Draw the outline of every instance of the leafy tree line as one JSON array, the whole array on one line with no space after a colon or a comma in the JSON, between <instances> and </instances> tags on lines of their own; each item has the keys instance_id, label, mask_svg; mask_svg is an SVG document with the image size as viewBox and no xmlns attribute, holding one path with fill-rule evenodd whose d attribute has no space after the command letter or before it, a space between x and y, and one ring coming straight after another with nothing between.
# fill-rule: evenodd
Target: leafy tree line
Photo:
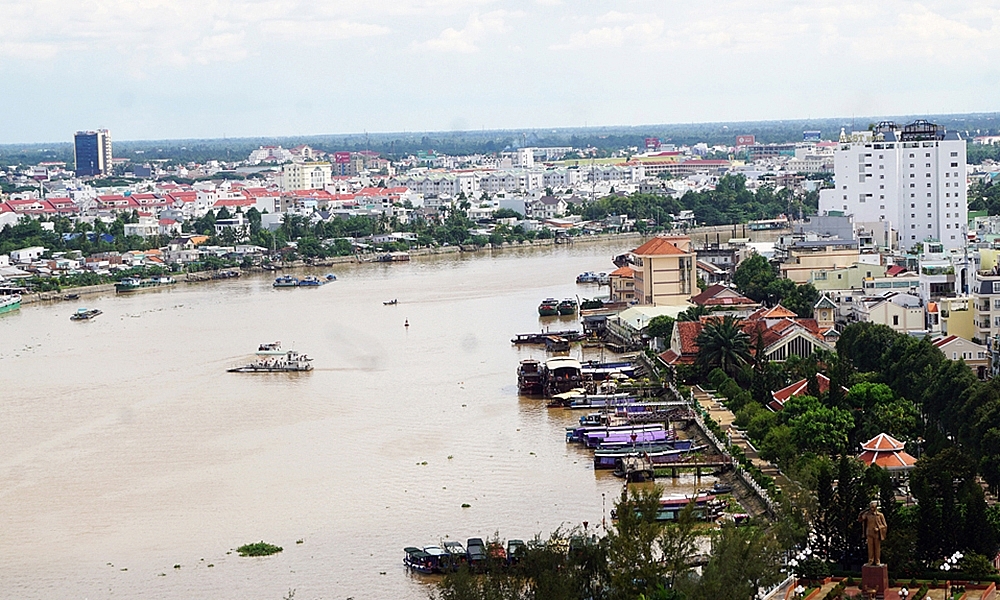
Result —
<instances>
[{"instance_id":1,"label":"leafy tree line","mask_svg":"<svg viewBox=\"0 0 1000 600\"><path fill-rule=\"evenodd\" d=\"M791 189L784 188L777 192L771 187L765 186L755 192L746 188L746 178L741 175L724 175L714 189L699 192L689 191L678 199L652 194L613 195L572 208L586 220L599 220L611 215L626 215L630 218L651 221L661 227L669 226L672 221L670 214L678 214L682 210L693 210L697 222L709 225L722 225L746 222L750 220L772 218L784 214L797 213L801 210L807 214L815 213L817 197L815 193L802 197L797 196Z\"/></svg>"},{"instance_id":2,"label":"leafy tree line","mask_svg":"<svg viewBox=\"0 0 1000 600\"><path fill-rule=\"evenodd\" d=\"M978 180L968 189L968 209L974 211L987 210L989 215L996 215L1000 214L1000 183L988 183L984 180ZM996 146L997 151L1000 152L1000 146Z\"/></svg>"},{"instance_id":3,"label":"leafy tree line","mask_svg":"<svg viewBox=\"0 0 1000 600\"><path fill-rule=\"evenodd\" d=\"M761 255L755 254L740 263L733 277L733 282L739 292L752 300L772 307L779 303L786 308L794 312L800 317L811 317L816 303L819 299L819 293L811 283L797 284L787 278L781 277L776 267Z\"/></svg>"},{"instance_id":4,"label":"leafy tree line","mask_svg":"<svg viewBox=\"0 0 1000 600\"><path fill-rule=\"evenodd\" d=\"M138 216L135 212L120 215L110 225L96 219L92 225L81 221L74 222L65 217L58 216L47 219L34 219L24 216L14 225L7 225L0 229L0 254L7 254L22 247L41 246L53 252L78 250L86 256L94 253L116 251L147 250L167 244L168 238L157 236L146 238L124 235L124 224L138 222ZM52 232L42 226L43 222L54 223ZM105 241L104 235L114 236L112 241ZM69 239L64 239L64 234L69 234Z\"/></svg>"},{"instance_id":5,"label":"leafy tree line","mask_svg":"<svg viewBox=\"0 0 1000 600\"><path fill-rule=\"evenodd\" d=\"M435 597L441 600L712 600L719 598L750 600L757 597L757 591L779 581L782 552L805 540L806 530L802 519L792 517L770 524L762 522L739 527L729 524L707 533L695 523L692 506L687 507L676 522L657 522L656 515L659 508L660 489L632 490L616 503L617 522L605 536L589 536L580 531L556 532L549 540L535 539L514 564L509 565L493 557L488 560L483 573L476 576L465 568L447 576L437 587ZM710 535L711 544L707 563L698 576L691 565L699 550L698 537ZM569 552L558 540L570 538Z\"/></svg>"}]
</instances>

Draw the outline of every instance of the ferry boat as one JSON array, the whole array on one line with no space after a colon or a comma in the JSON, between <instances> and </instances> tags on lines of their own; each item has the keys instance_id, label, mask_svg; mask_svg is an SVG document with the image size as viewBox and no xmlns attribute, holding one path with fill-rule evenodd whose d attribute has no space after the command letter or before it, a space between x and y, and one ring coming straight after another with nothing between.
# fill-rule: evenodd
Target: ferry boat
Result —
<instances>
[{"instance_id":1,"label":"ferry boat","mask_svg":"<svg viewBox=\"0 0 1000 600\"><path fill-rule=\"evenodd\" d=\"M298 286L303 287L318 287L323 285L327 282L315 276L306 276L299 280Z\"/></svg>"},{"instance_id":2,"label":"ferry boat","mask_svg":"<svg viewBox=\"0 0 1000 600\"><path fill-rule=\"evenodd\" d=\"M19 309L21 304L22 297L18 294L0 296L0 314Z\"/></svg>"},{"instance_id":3,"label":"ferry boat","mask_svg":"<svg viewBox=\"0 0 1000 600\"><path fill-rule=\"evenodd\" d=\"M102 314L102 310L96 309L78 308L76 312L71 315L70 319L74 321L79 321L90 320Z\"/></svg>"},{"instance_id":4,"label":"ferry boat","mask_svg":"<svg viewBox=\"0 0 1000 600\"><path fill-rule=\"evenodd\" d=\"M312 359L293 350L289 350L281 357L260 360L241 367L232 368L227 370L228 372L239 373L264 373L287 372L301 372L310 371L314 368L311 363Z\"/></svg>"},{"instance_id":5,"label":"ferry boat","mask_svg":"<svg viewBox=\"0 0 1000 600\"><path fill-rule=\"evenodd\" d=\"M558 301L553 298L547 298L541 302L538 308L539 316L554 316L558 314Z\"/></svg>"},{"instance_id":6,"label":"ferry boat","mask_svg":"<svg viewBox=\"0 0 1000 600\"><path fill-rule=\"evenodd\" d=\"M547 360L544 364L543 371L543 379L544 393L550 396L569 391L578 387L582 384L581 366L578 360L568 357L556 357Z\"/></svg>"},{"instance_id":7,"label":"ferry boat","mask_svg":"<svg viewBox=\"0 0 1000 600\"><path fill-rule=\"evenodd\" d=\"M142 290L176 283L175 279L171 277L159 277L144 280L136 277L128 277L115 284L115 289L117 293L124 293Z\"/></svg>"},{"instance_id":8,"label":"ferry boat","mask_svg":"<svg viewBox=\"0 0 1000 600\"><path fill-rule=\"evenodd\" d=\"M542 370L540 362L534 359L525 359L520 362L517 373L518 377L518 390L521 395L534 396L538 396L543 394L544 388L542 378Z\"/></svg>"},{"instance_id":9,"label":"ferry boat","mask_svg":"<svg viewBox=\"0 0 1000 600\"><path fill-rule=\"evenodd\" d=\"M293 276L287 275L283 275L278 277L274 280L273 287L277 288L290 287L299 287L299 280Z\"/></svg>"},{"instance_id":10,"label":"ferry boat","mask_svg":"<svg viewBox=\"0 0 1000 600\"><path fill-rule=\"evenodd\" d=\"M557 305L557 311L559 315L566 316L573 315L577 313L578 305L575 299L565 299Z\"/></svg>"}]
</instances>

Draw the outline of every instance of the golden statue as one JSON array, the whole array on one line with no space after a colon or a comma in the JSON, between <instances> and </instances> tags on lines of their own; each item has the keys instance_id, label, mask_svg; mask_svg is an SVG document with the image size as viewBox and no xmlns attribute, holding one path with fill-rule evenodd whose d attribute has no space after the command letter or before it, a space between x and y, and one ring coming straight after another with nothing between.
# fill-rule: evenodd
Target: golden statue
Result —
<instances>
[{"instance_id":1,"label":"golden statue","mask_svg":"<svg viewBox=\"0 0 1000 600\"><path fill-rule=\"evenodd\" d=\"M863 523L863 528L867 543L868 555L868 564L877 566L881 565L880 554L881 541L885 539L887 527L884 515L879 511L877 502L872 501L868 509L860 513L858 521Z\"/></svg>"}]
</instances>

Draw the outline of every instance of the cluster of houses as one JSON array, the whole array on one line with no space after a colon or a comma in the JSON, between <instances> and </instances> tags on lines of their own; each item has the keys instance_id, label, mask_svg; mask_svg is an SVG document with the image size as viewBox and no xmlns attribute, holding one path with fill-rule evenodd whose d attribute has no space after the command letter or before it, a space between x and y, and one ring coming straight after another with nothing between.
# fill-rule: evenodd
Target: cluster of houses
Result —
<instances>
[{"instance_id":1,"label":"cluster of houses","mask_svg":"<svg viewBox=\"0 0 1000 600\"><path fill-rule=\"evenodd\" d=\"M930 339L950 360L962 359L981 380L994 376L1000 368L1000 235L991 232L1000 222L997 218L980 218L980 227L971 233L969 243L960 250L945 251L940 244L927 243L919 253L903 253L891 249L867 248L857 237L869 234L846 217L819 219L824 227L806 221L793 223L793 231L772 243L751 243L743 238L698 246L687 236L659 236L641 245L616 262L623 265L610 274L610 301L628 308L607 319L605 327L614 339L633 346L650 342L643 332L652 319L663 314L674 318L694 306L706 307L713 316L730 314L738 318L741 327L770 360L782 361L792 354L804 357L818 350L834 350L840 331L853 322L879 323L901 333ZM766 307L740 294L730 282L740 262L756 253L767 257L777 272L795 282L812 284L821 294L810 315L804 318L782 306ZM696 340L705 323L701 321L677 321L670 340L654 340L668 365L693 364L698 353ZM831 228L845 234L847 240L831 235Z\"/></svg>"}]
</instances>

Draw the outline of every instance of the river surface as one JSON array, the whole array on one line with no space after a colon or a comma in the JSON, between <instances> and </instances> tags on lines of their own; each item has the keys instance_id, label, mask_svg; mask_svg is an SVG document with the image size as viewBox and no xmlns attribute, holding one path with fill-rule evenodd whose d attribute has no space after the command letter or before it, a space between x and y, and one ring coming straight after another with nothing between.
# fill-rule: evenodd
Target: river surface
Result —
<instances>
[{"instance_id":1,"label":"river surface","mask_svg":"<svg viewBox=\"0 0 1000 600\"><path fill-rule=\"evenodd\" d=\"M564 442L563 429L579 416L517 395L515 371L520 358L545 356L543 350L512 347L511 336L545 327L576 328L575 320L538 320L536 306L543 297L596 296L597 288L573 283L579 271L612 271L611 257L634 246L632 240L463 255L423 257L407 263L335 266L339 280L317 289L272 289L269 275L176 287L121 297L89 296L75 302L39 303L0 317L0 598L148 598L279 599L295 589L295 598L428 598L429 581L407 573L401 563L403 547L473 537L528 538L587 521L595 528L608 513L621 488L614 476L593 471L589 453ZM276 341L314 357L315 371L302 374L228 374L225 369L249 362L259 343ZM285 551L267 558L238 558L235 547L259 539L282 546ZM105 313L91 322L71 322L68 317L78 306L99 307ZM668 484L668 492L691 492L696 482L683 478Z\"/></svg>"}]
</instances>

